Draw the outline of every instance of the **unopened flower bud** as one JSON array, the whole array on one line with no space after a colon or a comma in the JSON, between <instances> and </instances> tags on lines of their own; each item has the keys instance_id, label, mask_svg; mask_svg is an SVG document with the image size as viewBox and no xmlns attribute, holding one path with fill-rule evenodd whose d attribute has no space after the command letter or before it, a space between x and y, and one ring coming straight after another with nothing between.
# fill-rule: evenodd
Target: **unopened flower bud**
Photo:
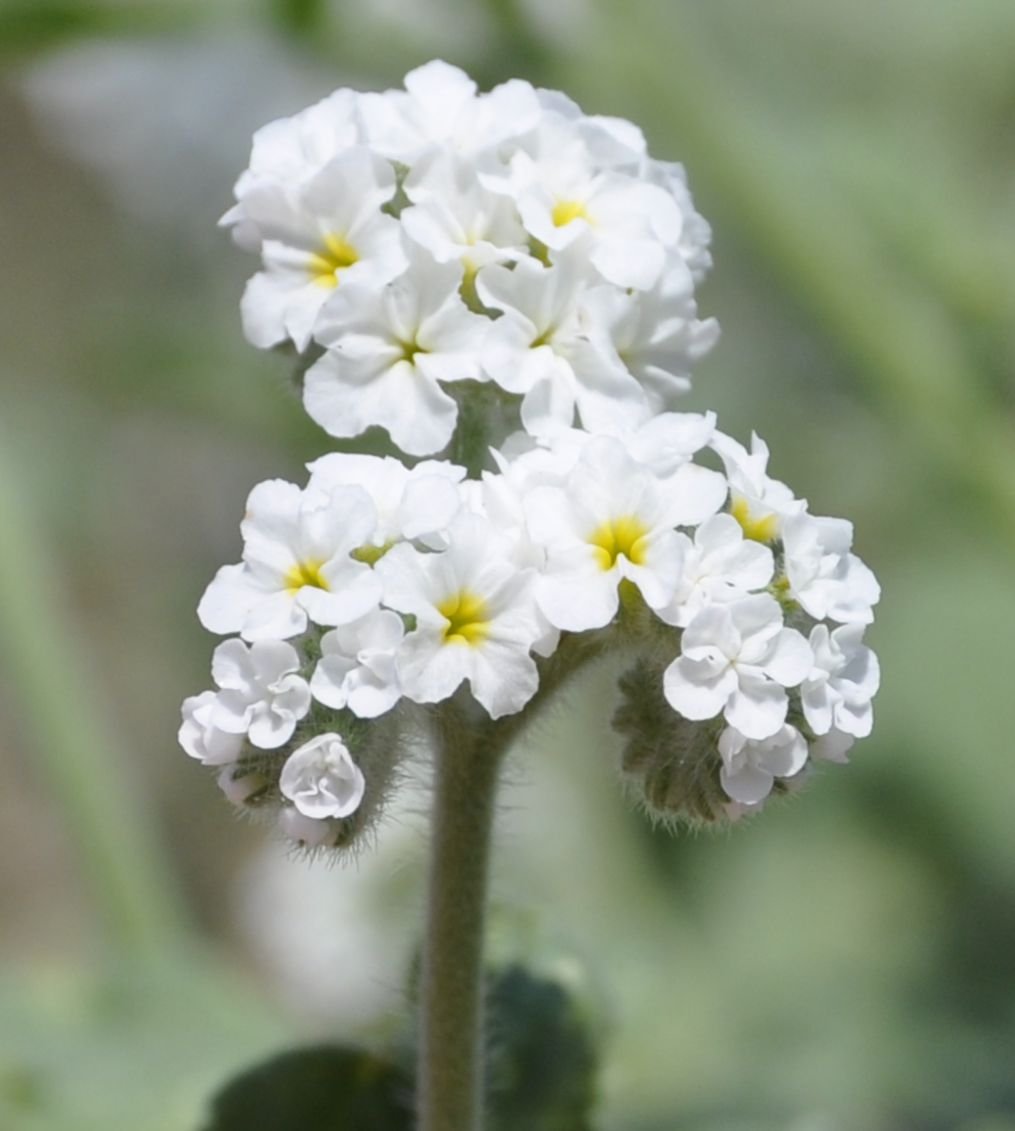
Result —
<instances>
[{"instance_id":1,"label":"unopened flower bud","mask_svg":"<svg viewBox=\"0 0 1015 1131\"><path fill-rule=\"evenodd\" d=\"M240 764L234 763L223 767L217 778L217 782L222 792L231 803L240 808L247 808L255 805L265 797L270 785L270 780L261 772L247 768Z\"/></svg>"},{"instance_id":2,"label":"unopened flower bud","mask_svg":"<svg viewBox=\"0 0 1015 1131\"><path fill-rule=\"evenodd\" d=\"M613 728L626 738L622 759L622 769L639 799L653 817L664 822L715 823L724 820L729 799L720 782L721 761L716 741L722 728L713 720L699 722L686 719L676 713L664 697L661 666L646 659L641 659L618 681L623 700L612 720Z\"/></svg>"}]
</instances>

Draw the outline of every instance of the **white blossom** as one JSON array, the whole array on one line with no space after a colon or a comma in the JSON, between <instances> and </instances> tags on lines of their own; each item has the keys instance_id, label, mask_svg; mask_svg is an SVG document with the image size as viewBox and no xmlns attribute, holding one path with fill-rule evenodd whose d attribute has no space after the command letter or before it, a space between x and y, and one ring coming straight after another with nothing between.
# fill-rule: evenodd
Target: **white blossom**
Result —
<instances>
[{"instance_id":1,"label":"white blossom","mask_svg":"<svg viewBox=\"0 0 1015 1131\"><path fill-rule=\"evenodd\" d=\"M862 643L863 624L845 624L830 631L826 624L818 624L811 630L810 643L814 658L813 668L800 687L802 709L808 724L816 735L826 735L833 729L858 738L865 737L871 732L873 721L871 701L879 686L880 672L876 655Z\"/></svg>"},{"instance_id":2,"label":"white blossom","mask_svg":"<svg viewBox=\"0 0 1015 1131\"><path fill-rule=\"evenodd\" d=\"M356 811L363 799L366 787L365 777L339 735L335 733L326 733L317 736L300 747L290 755L282 769L279 781L280 792L292 802L300 813L315 820L347 817Z\"/></svg>"},{"instance_id":3,"label":"white blossom","mask_svg":"<svg viewBox=\"0 0 1015 1131\"><path fill-rule=\"evenodd\" d=\"M583 255L571 252L547 268L533 259L522 260L511 269L496 265L483 269L477 277L477 292L485 305L504 314L492 323L485 344L483 367L492 379L506 391L522 395L521 418L526 430L537 436L550 436L572 426L576 407L582 422L590 431L603 430L621 417L633 424L644 417L644 396L636 380L620 365L613 365L592 348L584 335L579 303L589 284L589 269Z\"/></svg>"},{"instance_id":4,"label":"white blossom","mask_svg":"<svg viewBox=\"0 0 1015 1131\"><path fill-rule=\"evenodd\" d=\"M247 736L252 745L266 749L281 747L291 738L297 723L309 710L311 698L309 685L299 674L301 660L294 647L282 641L260 640L249 646L237 638L223 643L216 648L212 663L212 677L220 689L211 715L212 723L223 731Z\"/></svg>"},{"instance_id":5,"label":"white blossom","mask_svg":"<svg viewBox=\"0 0 1015 1131\"><path fill-rule=\"evenodd\" d=\"M681 653L664 672L664 695L673 708L690 720L710 719L723 712L727 722L746 737L758 740L772 737L785 722L788 706L787 688L797 686L811 670L813 658L806 640L796 630L785 628L779 603L767 594L750 595L728 604L706 606L691 620L683 633Z\"/></svg>"},{"instance_id":6,"label":"white blossom","mask_svg":"<svg viewBox=\"0 0 1015 1131\"><path fill-rule=\"evenodd\" d=\"M618 286L643 290L655 285L667 260L666 245L676 245L681 229L681 213L673 196L661 187L619 170L625 164L633 168L641 158L641 131L627 131L623 136L617 127L605 128L602 123L547 114L521 150L511 156L508 175L485 175L486 184L513 197L526 230L550 250L551 256L581 240L587 241L590 261L602 278Z\"/></svg>"},{"instance_id":7,"label":"white blossom","mask_svg":"<svg viewBox=\"0 0 1015 1131\"><path fill-rule=\"evenodd\" d=\"M726 603L766 587L772 579L774 568L773 553L767 546L744 537L743 528L730 514L716 514L695 529L693 541L682 534L684 568L674 599L670 604L657 610L659 617L668 623L684 627L704 608L711 604Z\"/></svg>"},{"instance_id":8,"label":"white blossom","mask_svg":"<svg viewBox=\"0 0 1015 1131\"><path fill-rule=\"evenodd\" d=\"M465 156L477 157L534 127L541 115L537 96L530 84L519 80L511 80L482 95L477 94L476 84L462 71L438 59L409 72L405 79L405 90L362 94L360 98L360 111L366 137L373 148L388 158L410 166L435 146Z\"/></svg>"},{"instance_id":9,"label":"white blossom","mask_svg":"<svg viewBox=\"0 0 1015 1131\"><path fill-rule=\"evenodd\" d=\"M217 699L216 691L207 690L198 695L185 698L181 708L182 720L178 735L178 741L188 755L206 765L225 765L234 762L243 749L243 735L229 732L214 725L212 719Z\"/></svg>"},{"instance_id":10,"label":"white blossom","mask_svg":"<svg viewBox=\"0 0 1015 1131\"><path fill-rule=\"evenodd\" d=\"M400 218L406 233L441 263L456 261L462 264L467 280L487 264L515 261L528 255L528 238L511 200L488 189L480 182L475 165L456 156L439 152L428 161L419 163L405 182L405 192L413 203L401 213Z\"/></svg>"},{"instance_id":11,"label":"white blossom","mask_svg":"<svg viewBox=\"0 0 1015 1131\"><path fill-rule=\"evenodd\" d=\"M246 516L241 526L245 544L242 563L222 567L205 592L197 611L202 624L212 632L227 634L237 632L246 640L285 639L305 631L309 620L326 627L347 623L365 614L379 602L380 584L367 564L353 559L352 554L372 538L377 517L367 493L358 487L338 487L327 496L305 494L296 485L273 479L255 487L248 498Z\"/></svg>"},{"instance_id":12,"label":"white blossom","mask_svg":"<svg viewBox=\"0 0 1015 1131\"><path fill-rule=\"evenodd\" d=\"M682 260L673 260L652 288L640 293L607 286L591 288L582 298L582 321L590 343L605 365L628 372L639 383L648 415L671 408L675 400L691 388L691 369L718 341L719 327L715 319L699 320L694 299L694 283L689 270Z\"/></svg>"},{"instance_id":13,"label":"white blossom","mask_svg":"<svg viewBox=\"0 0 1015 1131\"><path fill-rule=\"evenodd\" d=\"M469 311L457 292L464 273L460 263L439 264L422 253L412 253L408 270L379 291L351 286L338 289L318 320L317 339L329 349L308 371L304 379L304 404L310 416L335 437L353 437L375 424L385 428L397 446L410 455L427 455L441 450L450 441L457 418L457 402L442 388L442 383L481 379L480 355L489 320Z\"/></svg>"},{"instance_id":14,"label":"white blossom","mask_svg":"<svg viewBox=\"0 0 1015 1131\"><path fill-rule=\"evenodd\" d=\"M433 548L442 548L446 543L446 531L462 505L459 485L465 474L463 468L445 461L425 460L410 468L396 458L350 453L332 452L307 464L311 475L306 489L308 494L321 491L328 496L338 486L359 486L367 492L376 509L377 521L370 541L356 551L359 559L379 558L392 545L404 539L415 540Z\"/></svg>"},{"instance_id":15,"label":"white blossom","mask_svg":"<svg viewBox=\"0 0 1015 1131\"><path fill-rule=\"evenodd\" d=\"M808 759L808 746L802 735L793 726L783 725L773 735L760 740L748 738L733 727L727 727L719 737L718 748L723 763L720 772L720 780L722 787L731 799L745 805L755 805L762 801L771 791L775 778L789 778L799 773Z\"/></svg>"},{"instance_id":16,"label":"white blossom","mask_svg":"<svg viewBox=\"0 0 1015 1131\"><path fill-rule=\"evenodd\" d=\"M465 680L493 719L519 711L536 691L539 676L530 652L545 631L545 624L537 612L532 591L533 571L513 565L510 543L479 515L463 513L451 527L448 550L438 553L421 553L406 543L394 548L378 563L377 570L384 582L384 604L416 618L415 628L405 636L396 661L404 695L417 702L430 703L447 699Z\"/></svg>"},{"instance_id":17,"label":"white blossom","mask_svg":"<svg viewBox=\"0 0 1015 1131\"><path fill-rule=\"evenodd\" d=\"M853 524L843 519L798 514L785 521L782 535L785 559L784 566L789 595L809 614L819 620L827 618L841 622L870 623L873 619L872 607L880 599L880 587L872 572L850 549L853 536Z\"/></svg>"},{"instance_id":18,"label":"white blossom","mask_svg":"<svg viewBox=\"0 0 1015 1131\"><path fill-rule=\"evenodd\" d=\"M391 709L401 696L396 667L396 653L404 635L403 621L395 612L377 609L361 619L329 631L321 638L321 655L311 679L310 688L314 698L328 706L338 709L347 708L360 717L373 718Z\"/></svg>"},{"instance_id":19,"label":"white blossom","mask_svg":"<svg viewBox=\"0 0 1015 1131\"><path fill-rule=\"evenodd\" d=\"M290 185L269 181L254 184L244 196L245 225L257 231L264 268L248 282L241 305L245 334L253 345L266 349L288 338L302 351L309 343L321 311L336 287L358 285L377 289L397 275L405 266L398 221L380 211L396 190L392 168L363 148L353 148L339 155L303 184Z\"/></svg>"},{"instance_id":20,"label":"white blossom","mask_svg":"<svg viewBox=\"0 0 1015 1131\"><path fill-rule=\"evenodd\" d=\"M651 608L658 609L672 602L683 568L683 545L674 528L681 524L699 522L717 509L725 495L725 482L718 474L696 467L689 483L681 471L663 482L631 458L621 441L612 437L598 437L587 444L563 487L536 486L524 501L532 540L546 548L546 563L536 583L536 598L546 618L558 628L575 632L603 626L612 620L619 607L618 586L623 579L633 583Z\"/></svg>"},{"instance_id":21,"label":"white blossom","mask_svg":"<svg viewBox=\"0 0 1015 1131\"><path fill-rule=\"evenodd\" d=\"M710 445L720 456L724 464L730 487L730 511L742 527L747 537L757 541L769 543L780 537L786 519L805 510L807 501L797 499L785 484L767 475L769 448L754 432L750 453L734 439L718 431L713 435Z\"/></svg>"}]
</instances>

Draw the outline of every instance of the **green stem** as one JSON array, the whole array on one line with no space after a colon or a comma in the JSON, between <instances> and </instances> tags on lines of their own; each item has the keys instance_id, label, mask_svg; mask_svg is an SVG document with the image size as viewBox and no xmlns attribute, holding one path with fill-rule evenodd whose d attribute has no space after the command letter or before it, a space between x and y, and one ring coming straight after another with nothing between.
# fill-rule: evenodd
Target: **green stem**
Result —
<instances>
[{"instance_id":1,"label":"green stem","mask_svg":"<svg viewBox=\"0 0 1015 1131\"><path fill-rule=\"evenodd\" d=\"M47 774L76 847L76 856L91 888L109 938L122 952L151 953L180 937L182 918L169 868L150 832L151 823L125 777L127 761L104 725L96 694L84 676L91 668L82 648L75 646L72 619L60 600L66 588L52 565L52 554L16 491L16 476L0 447L0 656L4 667L5 689L12 704L17 704L20 725L38 763Z\"/></svg>"},{"instance_id":2,"label":"green stem","mask_svg":"<svg viewBox=\"0 0 1015 1131\"><path fill-rule=\"evenodd\" d=\"M488 868L499 771L504 756L524 729L565 684L600 656L622 652L629 629L622 626L602 632L563 636L554 655L539 661L540 688L523 711L494 722L465 694L439 706L427 919L423 950L418 1075L418 1131L481 1131L483 1115L482 970Z\"/></svg>"},{"instance_id":3,"label":"green stem","mask_svg":"<svg viewBox=\"0 0 1015 1131\"><path fill-rule=\"evenodd\" d=\"M451 703L442 717L441 741L437 753L427 924L423 955L418 1110L420 1131L479 1131L482 1125L483 1084L482 1029L482 955L489 857L502 746L483 743L482 736L494 730L489 724L478 727L478 736L471 735Z\"/></svg>"}]
</instances>

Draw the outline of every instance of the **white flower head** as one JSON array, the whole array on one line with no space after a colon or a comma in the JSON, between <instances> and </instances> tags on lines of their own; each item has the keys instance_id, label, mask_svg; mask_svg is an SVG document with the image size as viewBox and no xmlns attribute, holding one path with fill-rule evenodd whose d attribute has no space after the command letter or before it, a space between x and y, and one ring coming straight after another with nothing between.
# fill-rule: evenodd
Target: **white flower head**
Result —
<instances>
[{"instance_id":1,"label":"white flower head","mask_svg":"<svg viewBox=\"0 0 1015 1131\"><path fill-rule=\"evenodd\" d=\"M679 474L664 482L633 460L619 438L597 437L585 446L564 487L536 486L524 500L532 541L545 547L547 561L536 583L537 602L547 619L558 628L575 632L604 626L612 620L619 607L618 586L623 579L635 584L651 609L662 608L673 600L683 569L683 545L675 530L678 525L699 521L717 509L725 495L725 481L717 474L697 467L690 482Z\"/></svg>"},{"instance_id":2,"label":"white flower head","mask_svg":"<svg viewBox=\"0 0 1015 1131\"><path fill-rule=\"evenodd\" d=\"M326 633L321 640L322 653L311 679L310 688L314 698L328 706L338 709L347 708L362 718L374 718L388 711L398 700L401 693L396 668L396 653L404 635L403 621L395 612L377 609L359 620Z\"/></svg>"},{"instance_id":3,"label":"white flower head","mask_svg":"<svg viewBox=\"0 0 1015 1131\"><path fill-rule=\"evenodd\" d=\"M746 538L739 523L730 514L716 514L697 527L692 541L684 536L684 568L673 602L656 612L667 623L685 627L705 606L729 602L766 587L772 579L774 568L773 553L767 546Z\"/></svg>"},{"instance_id":4,"label":"white flower head","mask_svg":"<svg viewBox=\"0 0 1015 1131\"><path fill-rule=\"evenodd\" d=\"M301 665L300 656L290 644L276 640L259 640L250 645L233 638L216 647L212 663L212 677L220 689L211 716L212 723L222 731L247 736L252 745L265 749L278 748L290 740L298 722L309 710L311 699L309 684L298 674Z\"/></svg>"},{"instance_id":5,"label":"white flower head","mask_svg":"<svg viewBox=\"0 0 1015 1131\"><path fill-rule=\"evenodd\" d=\"M438 553L421 553L406 543L393 549L376 566L384 584L384 604L416 618L415 628L406 636L398 653L398 671L404 694L418 703L433 703L447 698L465 681L493 719L519 711L534 694L539 678L530 651L546 631L532 595L533 572L513 564L510 543L479 515L463 513L451 527L448 550Z\"/></svg>"},{"instance_id":6,"label":"white flower head","mask_svg":"<svg viewBox=\"0 0 1015 1131\"><path fill-rule=\"evenodd\" d=\"M290 755L282 769L279 782L280 791L304 816L317 820L348 817L358 809L366 790L365 779L339 734L327 733L316 737L300 747Z\"/></svg>"},{"instance_id":7,"label":"white flower head","mask_svg":"<svg viewBox=\"0 0 1015 1131\"><path fill-rule=\"evenodd\" d=\"M830 631L826 624L817 624L811 631L810 644L814 657L814 666L800 688L802 708L808 724L816 736L826 735L833 729L856 738L866 737L871 731L873 722L871 700L878 689L880 680L879 664L875 653L861 643L864 625L847 623Z\"/></svg>"},{"instance_id":8,"label":"white flower head","mask_svg":"<svg viewBox=\"0 0 1015 1131\"><path fill-rule=\"evenodd\" d=\"M439 264L419 249L410 253L410 267L400 276L379 291L350 286L338 288L319 319L317 338L328 352L305 373L303 402L310 416L334 437L354 437L375 424L385 428L398 448L411 455L427 455L442 450L450 440L457 420L457 402L442 388L443 383L482 378L480 356L489 321L469 311L458 293L464 270L458 262Z\"/></svg>"},{"instance_id":9,"label":"white flower head","mask_svg":"<svg viewBox=\"0 0 1015 1131\"><path fill-rule=\"evenodd\" d=\"M880 587L872 572L851 550L853 527L848 520L799 514L786 520L782 533L788 594L809 614L819 620L827 618L841 622L870 623L873 619L872 607L880 599Z\"/></svg>"},{"instance_id":10,"label":"white flower head","mask_svg":"<svg viewBox=\"0 0 1015 1131\"><path fill-rule=\"evenodd\" d=\"M750 595L728 604L706 606L692 619L683 634L681 653L664 672L664 695L672 707L687 718L700 721L724 714L727 722L746 737L759 740L773 736L785 722L788 706L787 688L798 685L812 669L813 658L808 643L798 631L784 627L779 603L767 594Z\"/></svg>"},{"instance_id":11,"label":"white flower head","mask_svg":"<svg viewBox=\"0 0 1015 1131\"><path fill-rule=\"evenodd\" d=\"M295 485L276 479L255 486L248 499L246 516L241 526L245 544L242 563L222 567L205 592L197 609L200 622L212 632L227 634L237 632L246 640L285 639L305 632L309 620L324 626L344 624L364 615L379 602L380 585L369 566L350 555L370 542L377 518L369 496L359 487L338 487L326 497L306 494Z\"/></svg>"},{"instance_id":12,"label":"white flower head","mask_svg":"<svg viewBox=\"0 0 1015 1131\"><path fill-rule=\"evenodd\" d=\"M255 347L268 348L288 338L302 351L309 344L323 306L337 287L356 285L377 289L394 277L406 266L397 220L381 212L381 207L395 192L394 174L390 166L364 148L352 148L337 156L305 182L296 186L267 181L253 185L244 197L245 225L257 230L264 268L248 282L240 307L246 336Z\"/></svg>"},{"instance_id":13,"label":"white flower head","mask_svg":"<svg viewBox=\"0 0 1015 1131\"><path fill-rule=\"evenodd\" d=\"M182 720L178 735L178 741L188 755L206 765L226 765L234 762L243 749L243 735L226 731L214 725L212 719L217 700L217 692L209 690L198 695L185 698L181 710Z\"/></svg>"},{"instance_id":14,"label":"white flower head","mask_svg":"<svg viewBox=\"0 0 1015 1131\"><path fill-rule=\"evenodd\" d=\"M723 763L720 772L720 781L724 790L733 801L746 805L756 805L769 795L776 778L790 778L800 772L807 761L808 747L802 735L793 726L783 725L773 735L761 740L748 738L733 727L727 727L719 737L718 748Z\"/></svg>"}]
</instances>

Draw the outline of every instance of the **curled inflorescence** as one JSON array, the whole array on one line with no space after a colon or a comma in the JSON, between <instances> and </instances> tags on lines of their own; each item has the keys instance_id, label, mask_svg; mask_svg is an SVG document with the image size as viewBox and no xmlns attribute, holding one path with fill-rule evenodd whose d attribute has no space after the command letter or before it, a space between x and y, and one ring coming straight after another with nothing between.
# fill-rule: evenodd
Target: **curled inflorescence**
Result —
<instances>
[{"instance_id":1,"label":"curled inflorescence","mask_svg":"<svg viewBox=\"0 0 1015 1131\"><path fill-rule=\"evenodd\" d=\"M489 721L523 712L576 638L631 656L614 725L626 740L623 767L653 813L708 821L735 816L798 782L810 759L842 760L853 740L870 733L879 666L862 637L880 593L873 574L852 552L851 523L810 514L806 502L768 474L768 449L755 435L749 450L716 429L715 415L672 412L694 362L717 340L715 321L698 319L693 288L709 264L709 228L693 208L681 168L650 159L641 133L627 121L585 115L564 96L515 81L482 95L461 71L435 62L408 75L405 90L365 95L342 89L305 112L261 129L226 222L262 262L242 298L245 331L258 347L289 343L300 352L304 405L333 437L353 437L378 424L405 454L421 461L333 452L311 463L305 487L275 479L253 488L242 524L243 560L220 569L198 606L203 626L229 638L214 651L214 689L185 701L180 739L188 754L220 769L219 783L234 803L272 813L290 838L308 845L345 845L372 822L395 783L407 736L429 705L467 694ZM489 468L459 466L477 445Z\"/></svg>"}]
</instances>

